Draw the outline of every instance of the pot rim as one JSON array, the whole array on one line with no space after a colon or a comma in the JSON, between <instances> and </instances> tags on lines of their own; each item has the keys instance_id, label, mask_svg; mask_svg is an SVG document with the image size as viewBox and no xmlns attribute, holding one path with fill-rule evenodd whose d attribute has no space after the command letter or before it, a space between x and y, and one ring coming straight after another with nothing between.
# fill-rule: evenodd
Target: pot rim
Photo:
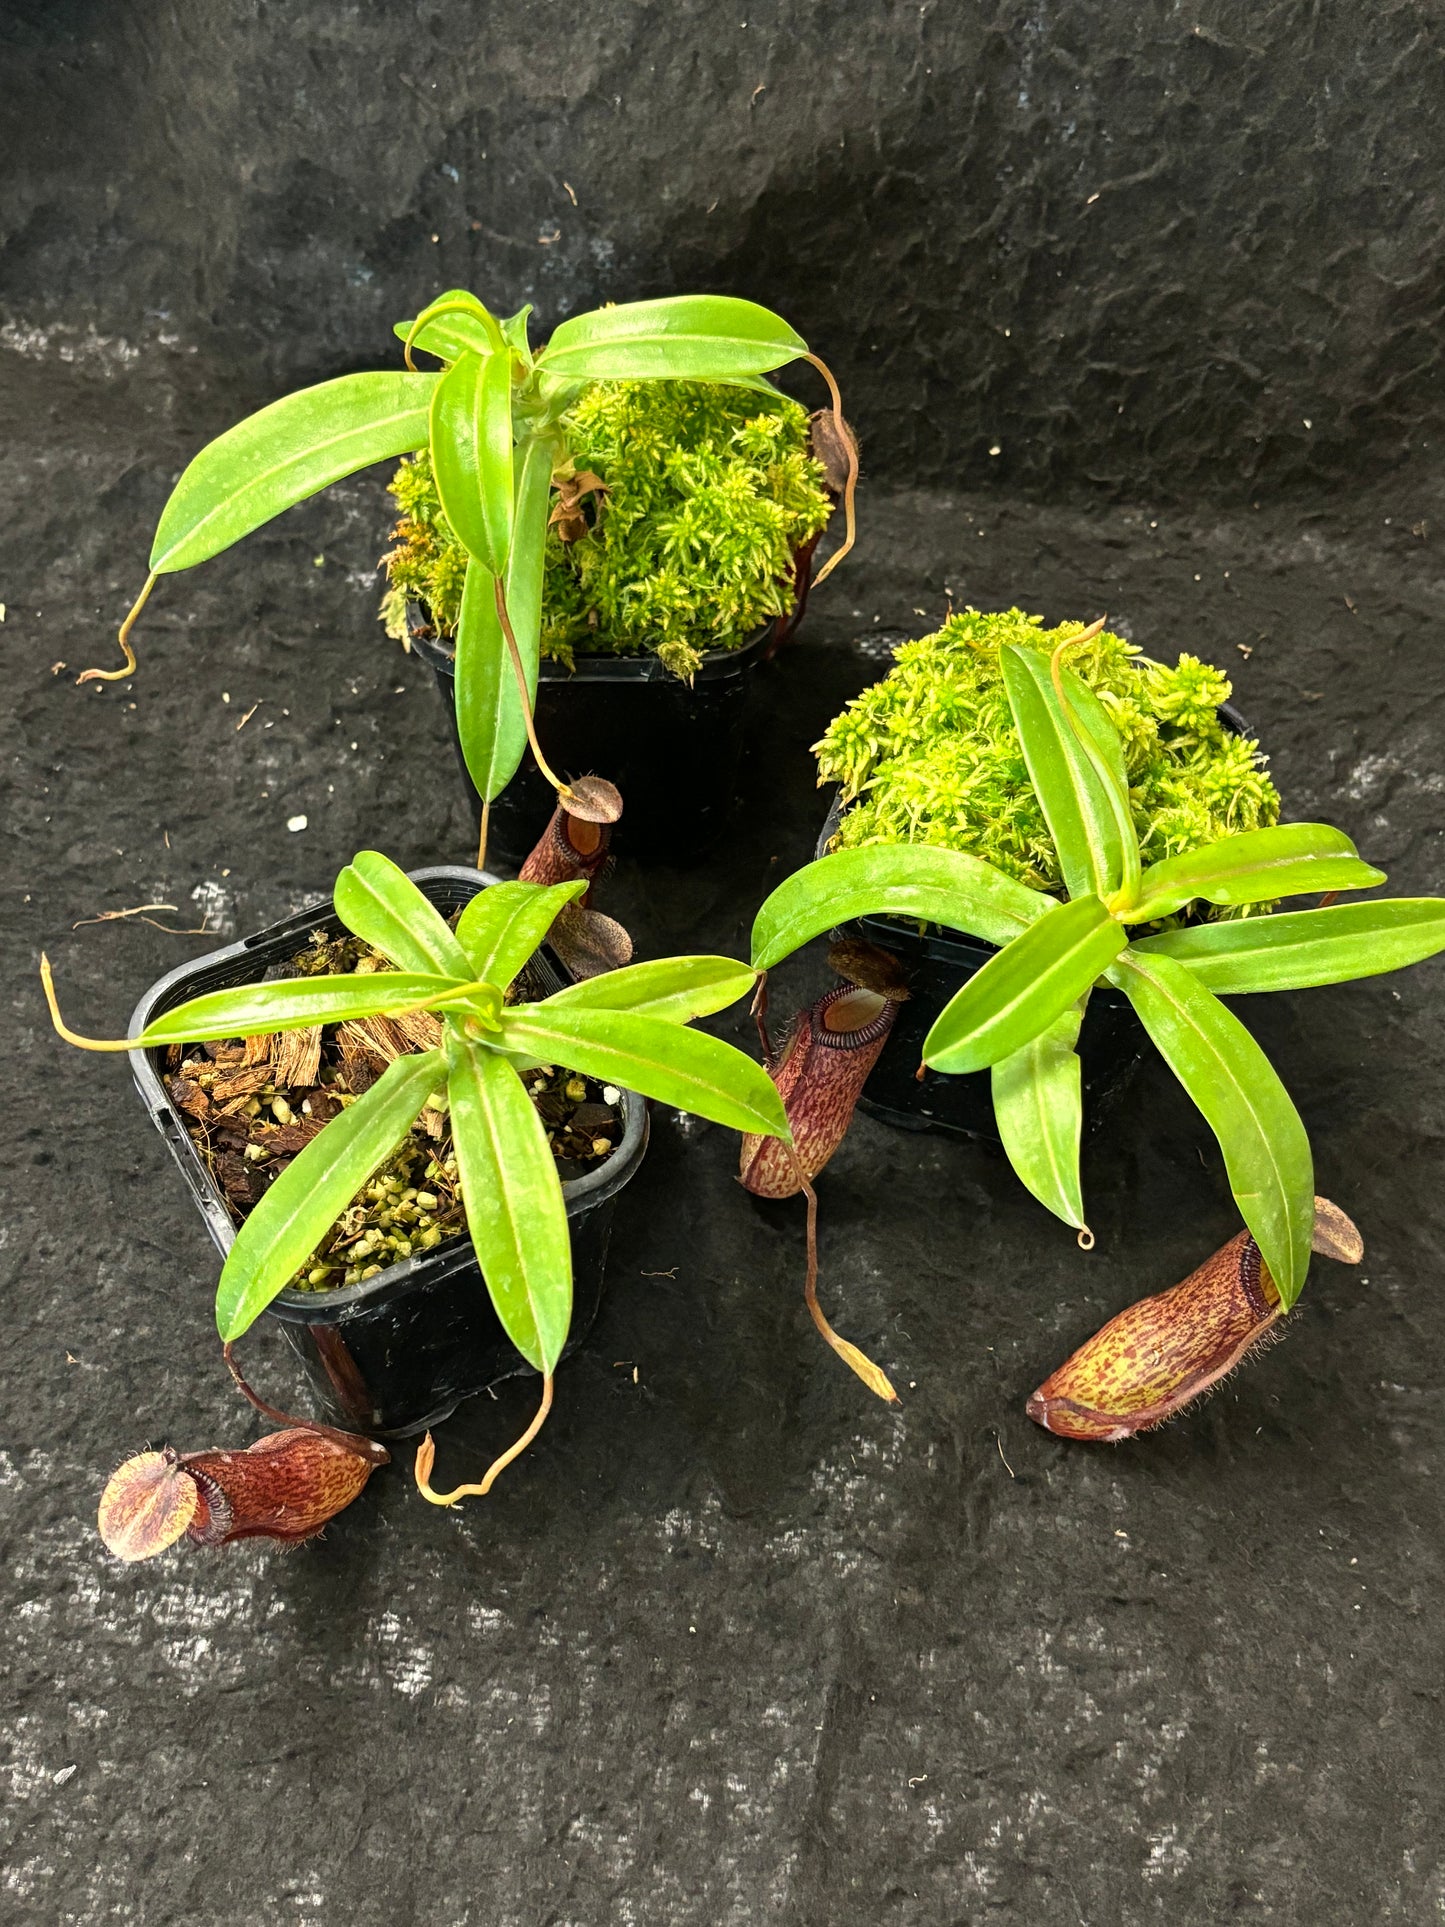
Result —
<instances>
[{"instance_id":1,"label":"pot rim","mask_svg":"<svg viewBox=\"0 0 1445 1927\"><path fill-rule=\"evenodd\" d=\"M686 689L692 682L717 680L752 664L767 650L780 617L751 632L736 648L703 650L699 666L690 679L676 676L653 651L644 650L631 653L602 652L577 654L572 670L553 658L543 658L539 666L538 683L567 685L575 682L672 683ZM411 625L413 610L421 621L421 604L407 603L411 651L441 675L453 675L455 668L455 642L432 633L418 633Z\"/></svg>"},{"instance_id":2,"label":"pot rim","mask_svg":"<svg viewBox=\"0 0 1445 1927\"><path fill-rule=\"evenodd\" d=\"M281 1291L266 1309L290 1324L331 1324L430 1283L455 1268L476 1261L470 1234L463 1234L387 1267L372 1279L319 1292ZM213 1242L225 1257L238 1235L230 1211L194 1146L147 1050L133 1048L128 1054L137 1091L168 1140L189 1151L195 1168L186 1173ZM284 934L300 919L310 919L308 927L343 927L327 897L246 937L178 965L151 984L132 1013L126 1037L135 1039L171 992L190 982L199 971L250 959L254 950ZM649 1132L647 1103L637 1092L622 1090L623 1137L606 1160L582 1176L561 1181L568 1219L579 1216L612 1198L633 1176L647 1147ZM477 893L503 879L467 866L434 864L406 872L423 891L428 883L478 884Z\"/></svg>"}]
</instances>

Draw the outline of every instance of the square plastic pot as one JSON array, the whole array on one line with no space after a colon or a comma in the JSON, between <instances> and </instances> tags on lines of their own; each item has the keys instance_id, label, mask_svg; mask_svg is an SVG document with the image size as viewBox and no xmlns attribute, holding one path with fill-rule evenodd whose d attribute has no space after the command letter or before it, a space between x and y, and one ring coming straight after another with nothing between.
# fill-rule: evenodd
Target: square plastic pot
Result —
<instances>
[{"instance_id":1,"label":"square plastic pot","mask_svg":"<svg viewBox=\"0 0 1445 1927\"><path fill-rule=\"evenodd\" d=\"M594 773L618 786L626 804L612 847L646 861L689 863L717 842L732 809L745 739L748 693L755 672L795 629L806 607L813 543L795 558L795 608L735 649L706 651L690 683L677 678L656 655L577 655L575 670L545 659L540 668L535 709L537 732L548 760L562 778ZM514 779L491 806L488 853L515 870L525 861L550 820L556 798L528 749ZM413 650L434 671L474 820L480 823L481 800L462 757L456 722L454 645L449 638L439 638L419 605L409 606Z\"/></svg>"},{"instance_id":2,"label":"square plastic pot","mask_svg":"<svg viewBox=\"0 0 1445 1927\"><path fill-rule=\"evenodd\" d=\"M400 1438L423 1431L447 1417L460 1402L509 1377L532 1372L506 1335L491 1305L469 1237L461 1236L382 1271L374 1279L324 1292L283 1291L263 1315L281 1327L327 1410L348 1428L380 1438ZM573 1255L574 1305L566 1356L584 1340L600 1307L615 1200L643 1160L648 1136L646 1101L633 1092L622 1093L623 1137L611 1156L594 1170L563 1184ZM268 968L295 955L315 929L339 936L343 928L327 901L238 942L180 966L152 984L132 1015L129 1037L172 1007L205 992L260 980ZM219 1252L228 1254L237 1232L230 1210L164 1087L164 1050L135 1051L130 1058L140 1099L167 1145ZM476 870L446 866L414 870L411 878L443 915L449 915L497 879ZM527 967L543 996L568 980L548 951L539 951Z\"/></svg>"}]
</instances>

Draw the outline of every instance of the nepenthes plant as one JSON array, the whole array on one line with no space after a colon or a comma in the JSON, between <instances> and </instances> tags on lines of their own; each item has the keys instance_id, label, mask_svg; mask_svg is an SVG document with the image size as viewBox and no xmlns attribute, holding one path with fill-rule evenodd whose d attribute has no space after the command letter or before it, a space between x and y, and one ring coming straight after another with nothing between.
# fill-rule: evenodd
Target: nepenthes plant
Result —
<instances>
[{"instance_id":1,"label":"nepenthes plant","mask_svg":"<svg viewBox=\"0 0 1445 1927\"><path fill-rule=\"evenodd\" d=\"M1252 1035L1221 997L1338 983L1401 968L1445 950L1445 902L1437 898L1379 899L1273 913L1277 899L1371 889L1385 881L1342 831L1323 823L1289 823L1245 831L1143 866L1120 736L1103 703L1065 660L1099 633L1101 622L1060 641L1052 654L1010 642L1001 649L1003 675L1028 774L1058 855L1067 900L1031 888L987 861L962 851L916 844L872 844L836 850L793 874L768 897L754 923L751 960L764 973L812 938L856 916L911 918L964 933L999 948L943 1008L923 1043L923 1066L944 1073L990 1072L999 1134L1016 1173L1035 1196L1090 1244L1080 1183L1081 1066L1075 1049L1087 1000L1097 985L1119 989L1217 1137L1234 1197L1283 1311L1293 1306L1305 1281L1316 1220L1312 1154L1303 1123L1278 1074ZM795 1132L817 1100L804 1075L786 1099ZM1200 903L1243 911L1228 921L1182 921L1179 914Z\"/></svg>"},{"instance_id":2,"label":"nepenthes plant","mask_svg":"<svg viewBox=\"0 0 1445 1927\"><path fill-rule=\"evenodd\" d=\"M364 973L297 977L209 992L170 1009L132 1040L88 1040L63 1024L45 960L41 970L56 1027L69 1042L94 1051L125 1051L311 1029L318 1026L427 1010L440 1020L440 1043L399 1056L364 1093L347 1101L271 1184L241 1225L219 1279L215 1319L224 1344L233 1345L283 1289L425 1110L447 1111L468 1232L493 1306L506 1333L544 1383L533 1424L477 1484L439 1495L429 1485L433 1448L429 1433L418 1452L417 1481L425 1496L442 1505L490 1487L498 1472L533 1439L551 1408L554 1370L566 1342L572 1310L572 1257L566 1210L554 1155L523 1076L539 1066L563 1066L735 1129L788 1137L782 1100L760 1065L726 1042L687 1027L692 1019L718 1012L754 988L758 972L728 957L688 956L637 964L567 986L539 1002L507 1003L507 989L587 882L493 884L470 900L453 929L405 874L378 852L362 852L338 875L334 900L340 922L392 966ZM179 1492L170 1462L148 1467L173 1500Z\"/></svg>"},{"instance_id":3,"label":"nepenthes plant","mask_svg":"<svg viewBox=\"0 0 1445 1927\"><path fill-rule=\"evenodd\" d=\"M481 862L486 850L487 808L514 775L529 743L541 773L565 800L574 793L547 761L533 724L542 613L543 578L554 474L571 474L562 417L591 382L625 380L704 380L777 394L765 377L797 359L812 363L828 384L831 410L815 443L844 500L845 540L817 575L820 582L852 546L857 453L833 375L793 328L762 305L732 296L690 295L606 307L562 321L539 351L529 341L530 305L500 321L474 293L451 289L394 330L404 343L405 370L346 375L284 397L227 431L193 458L168 499L154 538L147 582L121 627L122 670L87 670L80 680L119 680L137 667L129 635L159 577L205 562L305 498L371 464L426 450L445 517L468 556L456 631L456 709L464 761L483 801ZM441 363L440 372L417 368L418 351Z\"/></svg>"}]
</instances>

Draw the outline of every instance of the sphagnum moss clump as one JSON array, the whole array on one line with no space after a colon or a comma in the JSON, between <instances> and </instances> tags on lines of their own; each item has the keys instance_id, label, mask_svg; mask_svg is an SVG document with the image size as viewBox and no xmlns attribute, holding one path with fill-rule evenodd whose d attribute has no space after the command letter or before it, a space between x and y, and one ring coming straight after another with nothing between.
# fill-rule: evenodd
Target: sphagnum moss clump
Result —
<instances>
[{"instance_id":1,"label":"sphagnum moss clump","mask_svg":"<svg viewBox=\"0 0 1445 1927\"><path fill-rule=\"evenodd\" d=\"M541 642L543 656L572 664L575 654L655 652L681 678L694 674L704 650L737 648L763 624L792 609L793 553L821 530L832 512L820 465L808 452L808 416L798 404L716 384L681 382L621 382L594 384L564 418L573 471L599 476L606 490L586 496L586 533L565 542L555 526L548 535ZM423 601L442 634L452 633L458 617L467 558L441 511L429 459L423 454L402 463L390 487L402 511L395 548L384 558L391 585L381 611L391 634L404 637L406 600Z\"/></svg>"},{"instance_id":2,"label":"sphagnum moss clump","mask_svg":"<svg viewBox=\"0 0 1445 1927\"><path fill-rule=\"evenodd\" d=\"M899 647L892 672L851 702L815 747L821 781L841 783L845 804L836 847L905 843L933 844L979 856L1033 889L1063 895L1061 868L1027 770L1002 678L998 651L1004 643L1025 644L1048 654L1079 625L1046 630L1041 618L1017 610L985 615L970 608L949 617L937 633ZM1145 865L1278 821L1280 800L1256 743L1226 731L1216 712L1232 691L1224 673L1185 653L1173 668L1151 660L1123 638L1106 630L1064 652L1063 661L1097 692L1124 740L1133 817Z\"/></svg>"}]
</instances>

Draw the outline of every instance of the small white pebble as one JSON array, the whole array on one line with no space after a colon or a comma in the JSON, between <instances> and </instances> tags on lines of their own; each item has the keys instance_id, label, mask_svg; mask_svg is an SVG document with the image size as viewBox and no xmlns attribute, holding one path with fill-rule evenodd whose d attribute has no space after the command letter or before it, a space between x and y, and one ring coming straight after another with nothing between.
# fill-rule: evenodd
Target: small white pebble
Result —
<instances>
[{"instance_id":1,"label":"small white pebble","mask_svg":"<svg viewBox=\"0 0 1445 1927\"><path fill-rule=\"evenodd\" d=\"M602 1094L603 1102L610 1106L618 1103L621 1094L618 1088L607 1084L603 1089Z\"/></svg>"},{"instance_id":2,"label":"small white pebble","mask_svg":"<svg viewBox=\"0 0 1445 1927\"><path fill-rule=\"evenodd\" d=\"M226 704L229 704L231 700L230 693L228 692L222 692L221 701Z\"/></svg>"},{"instance_id":3,"label":"small white pebble","mask_svg":"<svg viewBox=\"0 0 1445 1927\"><path fill-rule=\"evenodd\" d=\"M304 831L308 825L308 817L304 814L298 814L287 819L287 830L293 833Z\"/></svg>"}]
</instances>

